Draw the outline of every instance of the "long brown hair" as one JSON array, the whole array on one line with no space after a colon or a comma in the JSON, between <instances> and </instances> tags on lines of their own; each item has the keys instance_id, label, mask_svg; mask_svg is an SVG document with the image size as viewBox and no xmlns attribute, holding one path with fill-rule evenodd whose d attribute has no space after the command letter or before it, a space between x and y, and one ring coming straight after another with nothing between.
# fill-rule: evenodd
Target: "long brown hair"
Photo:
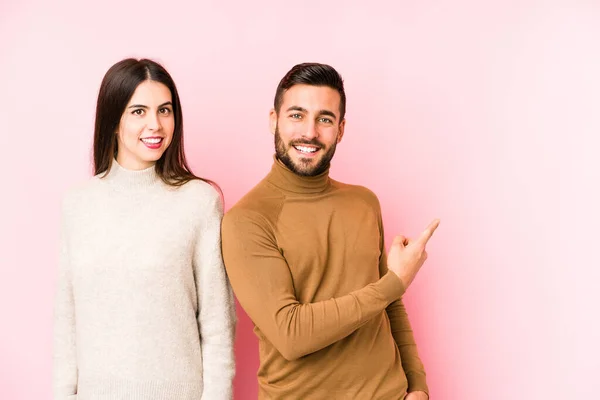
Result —
<instances>
[{"instance_id":1,"label":"long brown hair","mask_svg":"<svg viewBox=\"0 0 600 400\"><path fill-rule=\"evenodd\" d=\"M184 151L182 110L176 86L170 74L158 63L148 59L137 60L132 58L128 58L118 62L109 69L102 80L97 101L94 136L93 152L94 174L108 173L117 154L117 137L116 132L123 113L127 105L139 84L147 80L155 81L163 84L168 87L171 92L174 116L174 129L172 141L167 149L155 165L158 176L167 184L174 186L181 186L193 179L199 179L210 183L220 191L217 185L213 182L194 175L187 163Z\"/></svg>"}]
</instances>

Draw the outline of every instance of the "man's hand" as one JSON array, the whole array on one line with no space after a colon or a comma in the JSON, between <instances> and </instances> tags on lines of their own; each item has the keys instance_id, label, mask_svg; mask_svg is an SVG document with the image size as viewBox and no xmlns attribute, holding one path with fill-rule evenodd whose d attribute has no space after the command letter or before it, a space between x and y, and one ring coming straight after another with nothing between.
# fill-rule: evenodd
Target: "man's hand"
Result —
<instances>
[{"instance_id":1,"label":"man's hand","mask_svg":"<svg viewBox=\"0 0 600 400\"><path fill-rule=\"evenodd\" d=\"M427 253L425 248L427 243L441 222L437 219L432 222L422 234L415 240L409 239L403 236L396 236L389 251L387 261L389 270L395 273L403 282L405 289L410 285L419 270L427 258Z\"/></svg>"},{"instance_id":2,"label":"man's hand","mask_svg":"<svg viewBox=\"0 0 600 400\"><path fill-rule=\"evenodd\" d=\"M428 400L429 398L427 394L425 392L421 391L416 391L414 392L410 392L405 398L405 400Z\"/></svg>"}]
</instances>

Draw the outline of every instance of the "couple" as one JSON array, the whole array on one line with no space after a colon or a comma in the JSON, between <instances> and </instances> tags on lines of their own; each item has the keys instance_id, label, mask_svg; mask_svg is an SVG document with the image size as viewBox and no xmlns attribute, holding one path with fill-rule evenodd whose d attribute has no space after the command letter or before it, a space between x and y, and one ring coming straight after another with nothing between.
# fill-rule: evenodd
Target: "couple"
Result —
<instances>
[{"instance_id":1,"label":"couple","mask_svg":"<svg viewBox=\"0 0 600 400\"><path fill-rule=\"evenodd\" d=\"M55 309L54 357L54 400L170 399L177 400L230 400L235 369L233 349L236 318L232 289L254 324L260 347L259 399L428 399L425 375L401 298L427 257L425 246L440 221L436 220L416 239L397 236L386 255L381 214L377 196L363 187L343 184L328 177L330 162L345 130L345 95L341 76L329 65L309 63L294 66L279 82L269 120L276 150L271 172L223 217L220 193L215 183L195 176L187 165L183 145L182 111L175 83L164 67L150 60L124 59L110 68L102 81L97 102L93 150L94 178L70 190L63 201L61 229L61 253Z\"/></svg>"}]
</instances>

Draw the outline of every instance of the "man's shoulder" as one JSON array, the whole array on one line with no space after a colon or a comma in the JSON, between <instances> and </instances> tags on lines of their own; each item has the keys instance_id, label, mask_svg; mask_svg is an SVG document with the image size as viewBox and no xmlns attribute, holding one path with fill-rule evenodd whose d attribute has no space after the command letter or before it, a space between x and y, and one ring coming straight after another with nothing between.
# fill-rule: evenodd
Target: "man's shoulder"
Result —
<instances>
[{"instance_id":1,"label":"man's shoulder","mask_svg":"<svg viewBox=\"0 0 600 400\"><path fill-rule=\"evenodd\" d=\"M377 209L381 208L379 200L377 196L373 191L368 188L364 186L352 184L344 183L337 181L332 179L331 182L334 187L339 193L357 200L365 202L368 205Z\"/></svg>"},{"instance_id":2,"label":"man's shoulder","mask_svg":"<svg viewBox=\"0 0 600 400\"><path fill-rule=\"evenodd\" d=\"M262 180L239 200L230 210L225 213L225 219L230 221L243 219L258 222L272 222L276 219L284 200L283 194L267 183L266 180Z\"/></svg>"}]
</instances>

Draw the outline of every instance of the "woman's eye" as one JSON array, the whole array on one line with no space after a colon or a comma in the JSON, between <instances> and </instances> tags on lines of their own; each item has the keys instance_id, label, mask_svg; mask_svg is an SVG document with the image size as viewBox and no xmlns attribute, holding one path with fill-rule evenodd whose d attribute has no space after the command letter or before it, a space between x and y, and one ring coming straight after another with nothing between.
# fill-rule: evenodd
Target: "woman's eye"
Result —
<instances>
[{"instance_id":1,"label":"woman's eye","mask_svg":"<svg viewBox=\"0 0 600 400\"><path fill-rule=\"evenodd\" d=\"M142 109L137 109L132 111L132 114L140 116L144 114L144 110Z\"/></svg>"},{"instance_id":2,"label":"woman's eye","mask_svg":"<svg viewBox=\"0 0 600 400\"><path fill-rule=\"evenodd\" d=\"M160 113L164 115L169 115L171 112L172 111L168 108L163 108L159 110Z\"/></svg>"}]
</instances>

